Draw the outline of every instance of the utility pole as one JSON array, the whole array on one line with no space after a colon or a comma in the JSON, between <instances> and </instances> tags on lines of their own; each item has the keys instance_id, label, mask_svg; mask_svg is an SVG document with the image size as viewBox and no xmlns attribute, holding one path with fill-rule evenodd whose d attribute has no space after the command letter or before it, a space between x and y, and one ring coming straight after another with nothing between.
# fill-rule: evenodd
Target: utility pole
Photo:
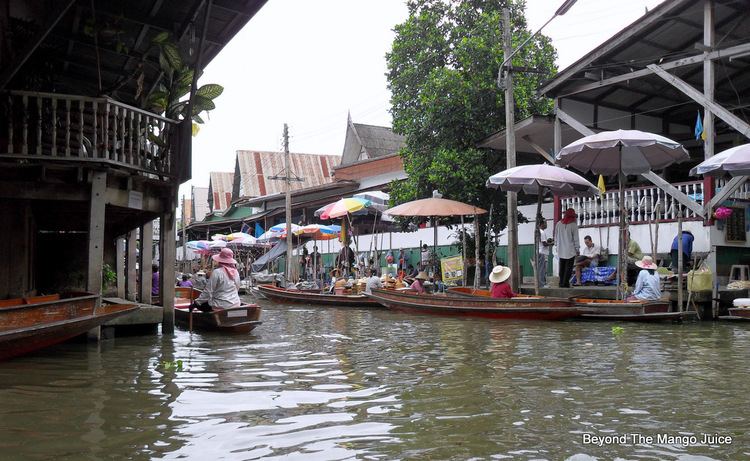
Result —
<instances>
[{"instance_id":1,"label":"utility pole","mask_svg":"<svg viewBox=\"0 0 750 461\"><path fill-rule=\"evenodd\" d=\"M187 213L185 208L186 204L185 197L183 193L182 200L182 245L182 268L184 273L187 262L186 233L186 217Z\"/></svg>"},{"instance_id":2,"label":"utility pole","mask_svg":"<svg viewBox=\"0 0 750 461\"><path fill-rule=\"evenodd\" d=\"M286 265L285 276L287 281L293 280L296 266L293 262L293 246L291 226L292 213L291 202L291 181L303 181L301 177L292 176L290 162L289 141L288 126L285 122L283 129L283 145L285 160L284 175L269 176L268 179L275 180L281 180L285 181L285 206L286 228L286 238L287 244Z\"/></svg>"},{"instance_id":3,"label":"utility pole","mask_svg":"<svg viewBox=\"0 0 750 461\"><path fill-rule=\"evenodd\" d=\"M503 10L503 46L506 65L500 69L501 75L504 75L506 130L506 169L516 167L516 147L514 127L514 108L512 62L509 58L513 54L510 15L510 10L506 6ZM517 193L508 191L507 196L507 222L508 232L507 263L511 270L510 284L513 291L517 292L520 285L520 276L518 260L518 238L517 215ZM499 84L501 79L499 75Z\"/></svg>"}]
</instances>

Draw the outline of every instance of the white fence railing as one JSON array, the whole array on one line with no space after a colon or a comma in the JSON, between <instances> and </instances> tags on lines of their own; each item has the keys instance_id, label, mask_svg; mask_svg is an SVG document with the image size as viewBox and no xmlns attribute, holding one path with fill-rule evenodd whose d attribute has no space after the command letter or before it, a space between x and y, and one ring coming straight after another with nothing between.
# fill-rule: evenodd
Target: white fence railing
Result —
<instances>
[{"instance_id":1,"label":"white fence railing","mask_svg":"<svg viewBox=\"0 0 750 461\"><path fill-rule=\"evenodd\" d=\"M3 111L8 125L0 128L0 138L8 141L0 145L0 155L34 158L53 158L63 160L100 160L161 175L173 175L174 153L172 147L178 129L177 122L137 108L106 98L93 98L81 96L19 91L11 91L2 96Z\"/></svg>"},{"instance_id":2,"label":"white fence railing","mask_svg":"<svg viewBox=\"0 0 750 461\"><path fill-rule=\"evenodd\" d=\"M736 190L730 197L730 199L735 199L750 200L750 182L746 182ZM727 183L728 181L724 179L718 179L716 182L716 187L717 191Z\"/></svg>"},{"instance_id":3,"label":"white fence railing","mask_svg":"<svg viewBox=\"0 0 750 461\"><path fill-rule=\"evenodd\" d=\"M677 219L679 206L682 210L684 220L703 218L655 186L647 187L641 187L629 188L625 191L624 206L626 221L632 223L644 223L652 221L672 221ZM574 208L579 216L579 226L601 226L616 225L619 221L619 193L616 189L596 197L568 197L561 199L562 210L569 208ZM699 203L703 203L703 181L695 181L673 185L686 195Z\"/></svg>"}]
</instances>

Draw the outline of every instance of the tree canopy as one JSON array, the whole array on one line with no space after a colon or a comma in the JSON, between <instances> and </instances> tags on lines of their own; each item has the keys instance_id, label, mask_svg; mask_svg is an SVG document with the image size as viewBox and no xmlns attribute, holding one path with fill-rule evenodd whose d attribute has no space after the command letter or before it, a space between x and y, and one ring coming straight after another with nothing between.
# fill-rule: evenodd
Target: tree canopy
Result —
<instances>
[{"instance_id":1,"label":"tree canopy","mask_svg":"<svg viewBox=\"0 0 750 461\"><path fill-rule=\"evenodd\" d=\"M501 194L485 187L486 178L505 167L505 157L476 147L480 140L505 127L504 93L497 85L498 70L504 59L502 36L502 10L506 5L510 8L514 49L530 36L524 16L525 1L521 0L407 0L409 17L395 28L396 36L387 58L394 130L406 136L406 145L401 151L408 179L392 185L392 200L397 203L428 197L435 188L449 198L488 208ZM513 65L537 69L542 73L516 73L514 77L515 115L518 120L534 114L545 114L551 111L551 101L536 96L536 89L556 72L554 61L557 54L546 36L538 35L513 57ZM496 209L500 205L498 226L505 226L504 204L496 203Z\"/></svg>"}]
</instances>

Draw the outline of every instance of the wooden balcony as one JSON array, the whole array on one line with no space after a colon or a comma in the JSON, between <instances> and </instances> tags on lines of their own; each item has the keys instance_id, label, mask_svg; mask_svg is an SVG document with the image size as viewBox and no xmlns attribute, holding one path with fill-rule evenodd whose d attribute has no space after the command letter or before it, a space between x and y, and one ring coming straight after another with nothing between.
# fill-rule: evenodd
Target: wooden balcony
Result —
<instances>
[{"instance_id":1,"label":"wooden balcony","mask_svg":"<svg viewBox=\"0 0 750 461\"><path fill-rule=\"evenodd\" d=\"M177 159L181 155L179 139L179 122L104 97L97 98L49 93L10 91L1 95L2 111L5 126L0 126L0 158L12 158L20 161L33 160L106 164L114 167L130 169L169 180L178 176Z\"/></svg>"}]
</instances>

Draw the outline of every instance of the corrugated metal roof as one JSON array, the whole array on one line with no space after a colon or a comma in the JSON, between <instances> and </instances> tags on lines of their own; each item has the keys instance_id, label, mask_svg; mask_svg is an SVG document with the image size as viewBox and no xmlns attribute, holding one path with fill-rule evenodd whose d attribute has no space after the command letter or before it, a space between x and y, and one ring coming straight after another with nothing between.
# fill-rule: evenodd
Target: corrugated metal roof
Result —
<instances>
[{"instance_id":1,"label":"corrugated metal roof","mask_svg":"<svg viewBox=\"0 0 750 461\"><path fill-rule=\"evenodd\" d=\"M208 200L209 187L202 187L192 186L191 190L193 211L192 213L193 221L202 221L210 211Z\"/></svg>"},{"instance_id":2,"label":"corrugated metal roof","mask_svg":"<svg viewBox=\"0 0 750 461\"><path fill-rule=\"evenodd\" d=\"M255 197L284 192L285 185L283 180L271 180L267 177L283 174L285 162L283 152L251 151L239 150L237 154L235 171L240 173L240 177L234 180L240 182L235 190L239 191L238 197ZM336 155L322 155L298 153L290 153L291 173L304 180L291 182L292 190L296 190L320 185L332 182L333 168L339 164L341 157Z\"/></svg>"},{"instance_id":3,"label":"corrugated metal roof","mask_svg":"<svg viewBox=\"0 0 750 461\"><path fill-rule=\"evenodd\" d=\"M222 211L228 208L231 201L234 173L226 172L210 172L210 179L209 188L211 195L212 207L212 211Z\"/></svg>"}]
</instances>

